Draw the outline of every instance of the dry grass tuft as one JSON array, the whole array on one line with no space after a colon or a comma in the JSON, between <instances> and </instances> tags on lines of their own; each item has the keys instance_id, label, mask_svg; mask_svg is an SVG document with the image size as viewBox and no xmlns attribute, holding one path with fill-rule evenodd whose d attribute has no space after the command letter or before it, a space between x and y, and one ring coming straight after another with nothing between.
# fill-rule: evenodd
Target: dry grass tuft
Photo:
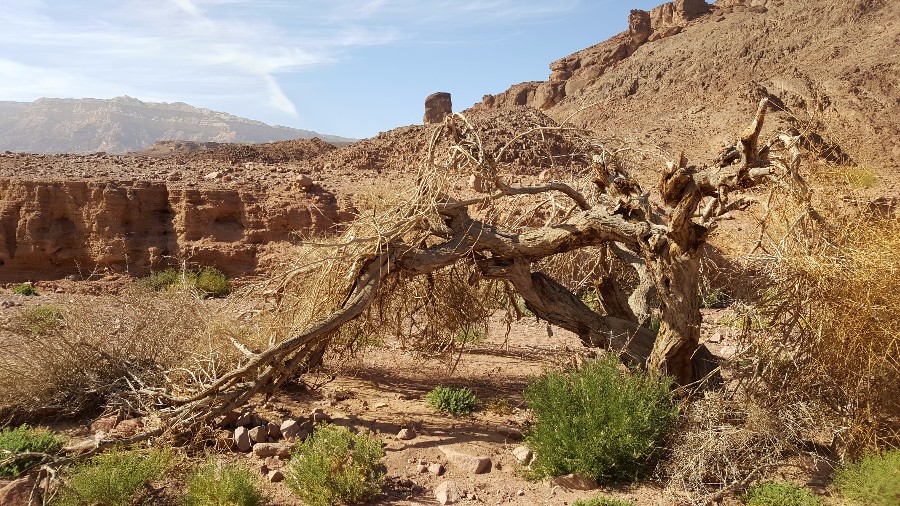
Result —
<instances>
[{"instance_id":1,"label":"dry grass tuft","mask_svg":"<svg viewBox=\"0 0 900 506\"><path fill-rule=\"evenodd\" d=\"M203 377L233 367L237 350L224 340L214 338L215 327L209 323L219 320L193 293L173 291L152 293L135 287L117 296L91 301L80 300L60 309L62 319L52 326L45 326L37 337L27 327L16 323L4 330L11 333L0 356L0 420L18 422L39 419L66 418L120 408L133 413L145 413L150 410L154 389L176 385L185 389Z\"/></svg>"}]
</instances>

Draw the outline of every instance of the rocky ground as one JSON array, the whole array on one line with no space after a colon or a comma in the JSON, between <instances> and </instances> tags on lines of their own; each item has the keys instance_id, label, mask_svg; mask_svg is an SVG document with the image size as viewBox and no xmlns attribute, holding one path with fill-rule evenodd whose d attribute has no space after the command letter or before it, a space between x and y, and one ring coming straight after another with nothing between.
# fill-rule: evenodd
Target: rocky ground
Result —
<instances>
[{"instance_id":1,"label":"rocky ground","mask_svg":"<svg viewBox=\"0 0 900 506\"><path fill-rule=\"evenodd\" d=\"M466 348L461 355L426 357L409 352L391 343L365 349L353 356L330 356L323 371L305 379L307 385L294 384L269 400L262 399L222 420L210 448L215 458L241 462L257 470L276 506L300 505L283 482L283 470L292 440L307 436L314 421L325 421L378 435L385 442L387 478L386 490L372 504L414 505L442 503L437 493L446 488L459 491L459 504L565 505L600 494L631 499L641 506L679 504L679 500L654 479L627 486L584 484L576 480L534 481L527 478L527 452L522 448L529 417L523 401L523 391L529 380L549 369L574 365L595 356L595 351L583 347L579 339L571 333L528 318L513 322L507 333L506 320L499 315L493 318L487 338ZM128 278L112 276L93 282L64 281L37 283L38 296L15 296L9 288L0 289L0 324L7 323L23 308L49 304L64 307L77 301L100 300L97 294L114 292L126 286ZM101 436L129 437L144 427L141 419L120 420L113 416L56 425L74 446ZM471 388L481 401L481 409L470 415L456 417L433 412L424 398L437 385ZM704 326L704 340L718 354L730 357L735 351L736 337L728 326L714 323ZM155 484L159 501L166 505L180 482L174 477ZM727 321L728 310L708 310L705 320L713 322ZM200 462L207 457L195 451L192 458ZM213 299L206 304L221 304Z\"/></svg>"}]
</instances>

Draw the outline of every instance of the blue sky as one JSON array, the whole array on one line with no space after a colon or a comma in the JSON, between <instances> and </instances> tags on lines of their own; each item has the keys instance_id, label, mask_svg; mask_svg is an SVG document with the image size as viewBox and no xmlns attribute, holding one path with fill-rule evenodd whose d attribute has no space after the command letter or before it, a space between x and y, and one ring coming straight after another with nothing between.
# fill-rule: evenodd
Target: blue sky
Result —
<instances>
[{"instance_id":1,"label":"blue sky","mask_svg":"<svg viewBox=\"0 0 900 506\"><path fill-rule=\"evenodd\" d=\"M106 0L88 1L35 0L0 0L0 100L31 101L41 97L104 98L127 95L146 101L181 102L267 122L349 137L368 137L383 131L421 121L424 97L435 91L451 91L455 110L462 110L481 100L485 93L497 93L518 82L547 79L549 62L603 40L625 29L630 8L650 9L663 0L296 0Z\"/></svg>"}]
</instances>

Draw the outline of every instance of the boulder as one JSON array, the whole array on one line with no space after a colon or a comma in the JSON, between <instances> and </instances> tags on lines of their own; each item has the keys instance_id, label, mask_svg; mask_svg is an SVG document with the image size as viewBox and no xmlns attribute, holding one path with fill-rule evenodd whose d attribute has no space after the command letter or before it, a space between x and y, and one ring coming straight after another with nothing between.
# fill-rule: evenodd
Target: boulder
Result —
<instances>
[{"instance_id":1,"label":"boulder","mask_svg":"<svg viewBox=\"0 0 900 506\"><path fill-rule=\"evenodd\" d=\"M35 478L32 476L27 476L13 481L0 489L0 505L5 506L27 506L30 504L41 504L40 495L40 490L35 490ZM33 491L35 495L35 500L30 503Z\"/></svg>"},{"instance_id":2,"label":"boulder","mask_svg":"<svg viewBox=\"0 0 900 506\"><path fill-rule=\"evenodd\" d=\"M251 440L256 443L264 443L268 442L268 429L267 425L260 425L256 426L249 430L249 435Z\"/></svg>"},{"instance_id":3,"label":"boulder","mask_svg":"<svg viewBox=\"0 0 900 506\"><path fill-rule=\"evenodd\" d=\"M512 453L518 462L523 465L530 465L533 459L533 453L531 449L526 446L518 446L512 450Z\"/></svg>"},{"instance_id":4,"label":"boulder","mask_svg":"<svg viewBox=\"0 0 900 506\"><path fill-rule=\"evenodd\" d=\"M277 457L286 458L290 456L292 445L285 443L258 443L252 446L253 454L258 457L263 458L277 456Z\"/></svg>"},{"instance_id":5,"label":"boulder","mask_svg":"<svg viewBox=\"0 0 900 506\"><path fill-rule=\"evenodd\" d=\"M434 124L441 123L447 115L452 114L452 103L451 94L446 92L438 92L428 96L425 101L425 112L423 120L425 124Z\"/></svg>"}]
</instances>

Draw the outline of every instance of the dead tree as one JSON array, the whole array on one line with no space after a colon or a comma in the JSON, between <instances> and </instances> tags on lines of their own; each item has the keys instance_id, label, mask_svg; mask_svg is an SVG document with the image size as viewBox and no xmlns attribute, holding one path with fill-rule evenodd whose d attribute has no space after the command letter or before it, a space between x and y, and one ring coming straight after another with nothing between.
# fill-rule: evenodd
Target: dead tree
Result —
<instances>
[{"instance_id":1,"label":"dead tree","mask_svg":"<svg viewBox=\"0 0 900 506\"><path fill-rule=\"evenodd\" d=\"M513 186L501 175L498 165L510 143L492 154L486 151L477 130L460 114L451 115L434 132L414 197L380 216L377 226L355 227L329 247L343 262L332 266L331 280L338 280L335 303L289 337L260 353L250 355L243 366L184 396L157 392L153 404L173 428L215 416L246 403L255 394L273 392L320 352L344 327L362 316L377 318L371 309L393 290L417 279L429 278L448 268L466 266L472 282L496 279L518 296L538 318L576 333L585 345L617 351L624 361L658 374L672 375L680 386L698 382L716 373L716 359L698 342L701 320L699 297L701 248L723 216L751 205L748 199L731 197L735 193L771 180L808 193L799 172L799 136L781 132L762 146L759 138L768 103L763 99L749 128L709 166L690 166L683 155L668 163L659 178L658 203L631 177L614 163L614 154L599 145L588 155L589 185L583 187L556 181L530 186ZM635 293L627 294L611 280L601 280L600 295L605 311L595 312L570 290L538 267L544 259L593 247L606 247L638 272L641 280ZM490 211L499 201L528 195L561 197L572 204L555 221L538 226L508 227ZM648 297L658 298L660 326L657 334L642 325L649 313ZM451 180L469 175L478 191L459 196ZM449 144L446 163L438 163L436 149L442 141ZM300 268L292 276L312 275Z\"/></svg>"}]
</instances>

